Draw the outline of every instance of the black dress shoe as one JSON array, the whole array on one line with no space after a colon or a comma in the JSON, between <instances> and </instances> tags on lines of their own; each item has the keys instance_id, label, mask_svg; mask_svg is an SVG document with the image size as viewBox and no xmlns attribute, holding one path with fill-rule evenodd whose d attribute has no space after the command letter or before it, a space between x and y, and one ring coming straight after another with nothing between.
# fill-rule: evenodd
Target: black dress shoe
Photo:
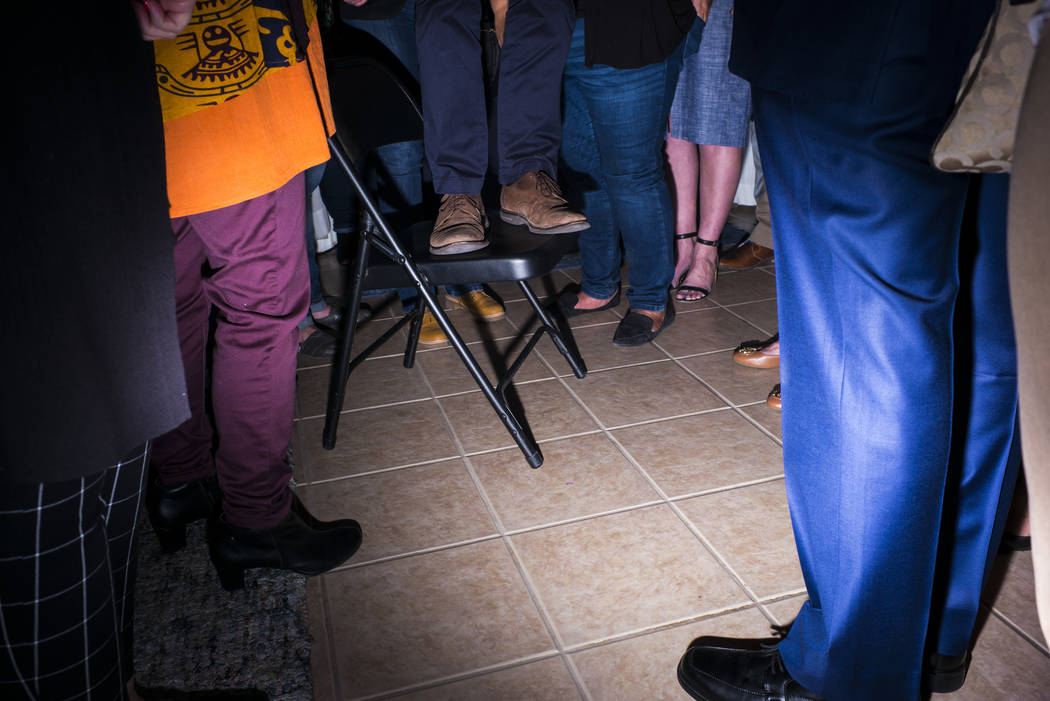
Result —
<instances>
[{"instance_id":1,"label":"black dress shoe","mask_svg":"<svg viewBox=\"0 0 1050 701\"><path fill-rule=\"evenodd\" d=\"M158 480L152 484L147 494L146 505L149 518L164 552L172 553L184 548L186 541L186 525L201 519L217 516L221 506L221 492L216 478L212 476L195 480L176 486L163 486Z\"/></svg>"},{"instance_id":2,"label":"black dress shoe","mask_svg":"<svg viewBox=\"0 0 1050 701\"><path fill-rule=\"evenodd\" d=\"M924 690L934 693L952 693L963 687L971 659L969 652L961 655L944 655L935 653L928 656L924 672L923 684Z\"/></svg>"},{"instance_id":3,"label":"black dress shoe","mask_svg":"<svg viewBox=\"0 0 1050 701\"><path fill-rule=\"evenodd\" d=\"M784 666L774 640L763 641L759 640L733 639L704 636L692 642L678 665L678 680L683 689L694 698L706 701L824 701L821 697L809 691L791 677Z\"/></svg>"},{"instance_id":4,"label":"black dress shoe","mask_svg":"<svg viewBox=\"0 0 1050 701\"><path fill-rule=\"evenodd\" d=\"M362 536L360 525L351 518L332 522L321 522L314 518L301 503L295 506L297 500L293 498L293 508L281 522L270 528L256 530L237 527L220 518L209 522L208 537L210 554L224 589L233 590L243 587L245 569L263 567L288 570L307 575L322 574L341 564L354 554L361 544Z\"/></svg>"}]
</instances>

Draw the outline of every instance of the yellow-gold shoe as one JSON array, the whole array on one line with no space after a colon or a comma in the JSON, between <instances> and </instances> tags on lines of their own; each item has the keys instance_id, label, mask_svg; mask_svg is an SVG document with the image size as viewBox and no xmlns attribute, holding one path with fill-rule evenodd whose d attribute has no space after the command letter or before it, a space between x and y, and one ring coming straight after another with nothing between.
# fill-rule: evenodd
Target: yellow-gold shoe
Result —
<instances>
[{"instance_id":1,"label":"yellow-gold shoe","mask_svg":"<svg viewBox=\"0 0 1050 701\"><path fill-rule=\"evenodd\" d=\"M475 318L490 322L505 318L505 311L502 305L482 290L474 290L461 297L447 295L446 299L453 306L465 309L471 313Z\"/></svg>"},{"instance_id":2,"label":"yellow-gold shoe","mask_svg":"<svg viewBox=\"0 0 1050 701\"><path fill-rule=\"evenodd\" d=\"M418 342L423 345L430 346L434 346L446 344L448 340L446 336L438 324L435 318L429 309L424 311Z\"/></svg>"}]
</instances>

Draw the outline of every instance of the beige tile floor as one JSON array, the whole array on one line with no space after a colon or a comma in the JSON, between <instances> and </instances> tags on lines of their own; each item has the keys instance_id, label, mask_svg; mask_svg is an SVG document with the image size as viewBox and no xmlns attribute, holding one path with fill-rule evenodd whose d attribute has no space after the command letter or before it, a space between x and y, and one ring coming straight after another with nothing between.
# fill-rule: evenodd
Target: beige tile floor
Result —
<instances>
[{"instance_id":1,"label":"beige tile floor","mask_svg":"<svg viewBox=\"0 0 1050 701\"><path fill-rule=\"evenodd\" d=\"M609 340L626 306L573 320L574 334L590 373L578 381L546 338L519 375L515 389L546 458L540 470L529 468L450 349L421 350L414 369L401 368L401 339L388 344L353 374L335 451L320 447L329 367L301 362L295 446L297 483L304 499L321 517L355 516L363 525L365 543L348 564L308 583L316 699L508 700L639 700L687 698L675 682L675 663L688 641L702 633L765 637L795 616L805 590L794 549L783 485L778 415L763 403L778 371L745 369L731 362L731 349L745 339L766 337L775 331L774 268L722 274L709 301L680 307L677 322L648 347L619 350ZM999 559L968 684L953 699L1048 699L1050 656L1035 618L1031 562L1026 553ZM482 329L460 310L451 314L480 358L499 357L530 318L530 310L513 285L496 285L508 310L507 319ZM360 338L373 338L392 323L397 303L366 324ZM538 290L558 289L579 274L571 268L536 284Z\"/></svg>"}]
</instances>

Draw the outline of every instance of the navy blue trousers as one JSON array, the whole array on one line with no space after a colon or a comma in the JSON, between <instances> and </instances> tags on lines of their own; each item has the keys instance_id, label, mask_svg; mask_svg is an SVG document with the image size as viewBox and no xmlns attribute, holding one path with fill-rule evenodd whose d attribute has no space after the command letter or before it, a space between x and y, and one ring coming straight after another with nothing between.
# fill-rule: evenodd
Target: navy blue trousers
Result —
<instances>
[{"instance_id":1,"label":"navy blue trousers","mask_svg":"<svg viewBox=\"0 0 1050 701\"><path fill-rule=\"evenodd\" d=\"M437 194L480 193L487 169L489 141L481 57L481 7L478 0L416 0L416 32L424 116L424 149ZM500 56L497 142L500 184L511 184L526 172L539 169L555 175L561 135L561 79L567 56L575 12L573 0L510 0L506 20L505 37Z\"/></svg>"},{"instance_id":2,"label":"navy blue trousers","mask_svg":"<svg viewBox=\"0 0 1050 701\"><path fill-rule=\"evenodd\" d=\"M985 178L976 229L960 234L970 177L936 172L927 162L928 150L945 116L942 110L844 105L757 90L753 92L759 140L772 209L777 266L785 477L796 542L809 596L780 649L788 670L801 684L830 699L918 699L924 653L965 653L972 634L982 586L1016 477L1016 363L1005 268L1005 178Z\"/></svg>"}]
</instances>

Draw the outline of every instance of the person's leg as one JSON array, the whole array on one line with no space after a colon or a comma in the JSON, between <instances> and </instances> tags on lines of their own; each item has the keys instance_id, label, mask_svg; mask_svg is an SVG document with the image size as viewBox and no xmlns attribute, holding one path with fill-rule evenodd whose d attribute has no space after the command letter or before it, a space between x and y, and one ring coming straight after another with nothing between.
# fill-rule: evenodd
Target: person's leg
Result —
<instances>
[{"instance_id":1,"label":"person's leg","mask_svg":"<svg viewBox=\"0 0 1050 701\"><path fill-rule=\"evenodd\" d=\"M552 176L556 174L558 151L561 139L561 82L574 23L575 7L572 0L511 0L507 9L505 37L500 53L498 107L498 147L500 168L499 181L505 185L512 184L529 171L541 170Z\"/></svg>"},{"instance_id":2,"label":"person's leg","mask_svg":"<svg viewBox=\"0 0 1050 701\"><path fill-rule=\"evenodd\" d=\"M555 179L562 121L561 106L562 76L573 30L575 7L572 0L511 0L507 11L506 30L500 54L496 117L500 191L500 216L503 221L528 227L535 234L562 234L585 230L589 225L586 217L568 205Z\"/></svg>"},{"instance_id":3,"label":"person's leg","mask_svg":"<svg viewBox=\"0 0 1050 701\"><path fill-rule=\"evenodd\" d=\"M583 93L595 132L605 189L609 199L614 223L622 238L629 267L630 288L626 291L632 310L661 314L667 305L667 292L672 272L671 247L674 213L663 169L663 151L668 112L681 58L680 48L663 62L636 69L619 69L598 65L586 70L580 78Z\"/></svg>"},{"instance_id":4,"label":"person's leg","mask_svg":"<svg viewBox=\"0 0 1050 701\"><path fill-rule=\"evenodd\" d=\"M481 13L480 3L474 0L416 0L416 19L415 28L423 106L425 154L433 177L435 191L440 194L480 194L488 161L487 121L482 70L480 37Z\"/></svg>"},{"instance_id":5,"label":"person's leg","mask_svg":"<svg viewBox=\"0 0 1050 701\"><path fill-rule=\"evenodd\" d=\"M302 230L304 218L304 185L301 173L275 191L236 205L187 217L202 241L213 273L204 282L205 294L218 309L213 356L212 400L216 427L221 438L215 460L222 492L225 517L232 525L260 530L277 524L289 511L291 495L288 484L292 473L283 458L290 439L294 407L297 323L306 311L309 291Z\"/></svg>"},{"instance_id":6,"label":"person's leg","mask_svg":"<svg viewBox=\"0 0 1050 701\"><path fill-rule=\"evenodd\" d=\"M733 24L733 0L714 0L705 24L698 23L691 32L697 34L702 28L702 39L695 54L687 54L671 112L670 135L698 145L699 202L693 227L686 231L697 231L697 239L679 244L679 253L692 255L677 262L675 284L682 287L674 294L678 301L697 301L707 296L713 287L717 272L718 247L739 181L744 150L746 146L750 111L750 90L747 82L729 72L728 66Z\"/></svg>"},{"instance_id":7,"label":"person's leg","mask_svg":"<svg viewBox=\"0 0 1050 701\"><path fill-rule=\"evenodd\" d=\"M666 141L665 148L670 174L670 182L672 189L672 199L675 211L675 265L672 277L672 286L676 286L690 269L697 230L697 212L700 162L696 144L685 140L669 136Z\"/></svg>"},{"instance_id":8,"label":"person's leg","mask_svg":"<svg viewBox=\"0 0 1050 701\"><path fill-rule=\"evenodd\" d=\"M0 697L7 699L82 698L122 699L133 673L131 641L136 530L148 459L143 448L111 467L80 479L58 483L6 486L0 493L0 592Z\"/></svg>"},{"instance_id":9,"label":"person's leg","mask_svg":"<svg viewBox=\"0 0 1050 701\"><path fill-rule=\"evenodd\" d=\"M676 295L677 300L692 301L701 299L709 294L713 286L717 268L718 245L739 179L744 149L735 147L700 144L699 148L699 224L697 228L698 244L693 246L688 272L680 282L683 287ZM716 243L714 245L699 245L699 240Z\"/></svg>"},{"instance_id":10,"label":"person's leg","mask_svg":"<svg viewBox=\"0 0 1050 701\"><path fill-rule=\"evenodd\" d=\"M575 306L579 309L596 308L611 300L619 289L621 257L617 231L599 160L597 140L585 93L587 76L590 70L585 64L583 22L579 21L574 29L563 82L563 105L562 144L559 174L571 207L584 212L591 223L590 228L580 232L579 240L582 279Z\"/></svg>"},{"instance_id":11,"label":"person's leg","mask_svg":"<svg viewBox=\"0 0 1050 701\"><path fill-rule=\"evenodd\" d=\"M1017 363L1006 265L1006 212L1009 175L986 175L974 181L976 206L966 218L960 252L961 289L955 312L955 389L951 454L941 530L928 651L950 659L938 660L942 686L931 690L949 692L961 686L966 673L967 655L977 615L982 587L999 544L1019 468L1020 446L1016 433Z\"/></svg>"},{"instance_id":12,"label":"person's leg","mask_svg":"<svg viewBox=\"0 0 1050 701\"><path fill-rule=\"evenodd\" d=\"M207 259L200 236L188 218L180 217L171 220L174 233L175 303L180 348L185 376L191 418L176 428L154 440L151 456L151 461L161 487L178 487L196 480L207 479L215 476L215 465L212 452L213 434L206 407L207 351L211 305L204 292L203 267Z\"/></svg>"},{"instance_id":13,"label":"person's leg","mask_svg":"<svg viewBox=\"0 0 1050 701\"><path fill-rule=\"evenodd\" d=\"M933 141L941 116L903 109L896 113L786 97L755 90L756 116L771 204L776 214L777 275L785 478L799 556L809 597L779 650L790 675L812 691L830 698L916 698L933 586L934 567L948 459L952 398L952 315L958 286L956 256L967 179L935 172L926 162L924 144Z\"/></svg>"}]
</instances>

